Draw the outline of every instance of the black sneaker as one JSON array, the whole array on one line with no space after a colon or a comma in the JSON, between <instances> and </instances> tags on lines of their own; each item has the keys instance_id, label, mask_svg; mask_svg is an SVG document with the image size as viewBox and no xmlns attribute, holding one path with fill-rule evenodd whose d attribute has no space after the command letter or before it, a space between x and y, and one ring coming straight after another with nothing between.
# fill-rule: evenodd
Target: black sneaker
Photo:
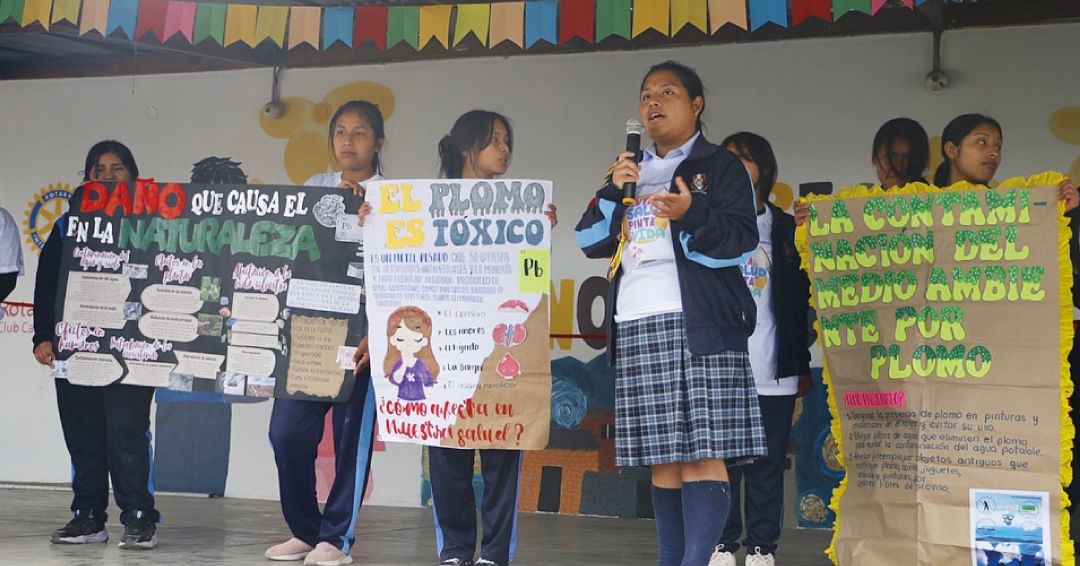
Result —
<instances>
[{"instance_id":1,"label":"black sneaker","mask_svg":"<svg viewBox=\"0 0 1080 566\"><path fill-rule=\"evenodd\" d=\"M470 560L455 558L445 560L441 561L437 566L473 566L473 562Z\"/></svg>"},{"instance_id":2,"label":"black sneaker","mask_svg":"<svg viewBox=\"0 0 1080 566\"><path fill-rule=\"evenodd\" d=\"M153 519L145 515L142 511L138 511L127 521L121 541L118 546L122 549L135 550L147 550L152 549L157 546L156 531L156 525Z\"/></svg>"},{"instance_id":3,"label":"black sneaker","mask_svg":"<svg viewBox=\"0 0 1080 566\"><path fill-rule=\"evenodd\" d=\"M69 523L52 534L50 541L55 544L73 544L102 543L107 542L109 537L105 525L107 516L103 513L95 513L91 511L79 510L74 512L74 516Z\"/></svg>"},{"instance_id":4,"label":"black sneaker","mask_svg":"<svg viewBox=\"0 0 1080 566\"><path fill-rule=\"evenodd\" d=\"M482 558L475 562L473 566L508 566L503 564L493 561Z\"/></svg>"}]
</instances>

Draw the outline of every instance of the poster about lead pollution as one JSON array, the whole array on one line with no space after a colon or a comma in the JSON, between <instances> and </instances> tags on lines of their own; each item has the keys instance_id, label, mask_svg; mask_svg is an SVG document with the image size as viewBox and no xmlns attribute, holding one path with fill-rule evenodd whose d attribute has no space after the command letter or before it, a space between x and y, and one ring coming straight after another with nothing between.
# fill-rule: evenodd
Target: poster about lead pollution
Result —
<instances>
[{"instance_id":1,"label":"poster about lead pollution","mask_svg":"<svg viewBox=\"0 0 1080 566\"><path fill-rule=\"evenodd\" d=\"M361 201L345 190L307 187L162 184L141 180L131 184L86 183L72 198L64 234L57 302L55 375L81 385L101 386L116 382L189 391L214 391L229 395L342 401L351 393L353 380L350 361L338 359L341 347L360 343L363 290L360 250L361 235L356 214Z\"/></svg>"},{"instance_id":2,"label":"poster about lead pollution","mask_svg":"<svg viewBox=\"0 0 1080 566\"><path fill-rule=\"evenodd\" d=\"M1073 430L1067 415L1068 368L1065 359L1072 340L1071 270L1069 264L1069 230L1055 192L1060 175L1044 175L1006 181L993 190L963 184L943 189L920 184L887 191L865 186L810 200L809 219L797 235L813 288L811 305L817 310L834 427L847 476L833 498L838 521L829 553L835 563L846 566L871 564L940 565L1042 565L1074 563L1062 502L1063 465L1068 465Z\"/></svg>"},{"instance_id":3,"label":"poster about lead pollution","mask_svg":"<svg viewBox=\"0 0 1080 566\"><path fill-rule=\"evenodd\" d=\"M370 183L366 197L374 209L364 228L372 377L378 401L380 433L383 440L462 448L542 449L547 446L550 418L550 370L549 315L551 225L544 212L551 201L551 181L519 180L404 180Z\"/></svg>"}]
</instances>

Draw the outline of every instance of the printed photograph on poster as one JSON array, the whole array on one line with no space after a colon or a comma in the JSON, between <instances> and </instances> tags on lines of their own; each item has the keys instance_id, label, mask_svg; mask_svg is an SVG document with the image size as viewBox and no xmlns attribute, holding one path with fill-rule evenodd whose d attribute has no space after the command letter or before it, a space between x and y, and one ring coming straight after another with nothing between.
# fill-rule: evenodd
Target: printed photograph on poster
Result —
<instances>
[{"instance_id":1,"label":"printed photograph on poster","mask_svg":"<svg viewBox=\"0 0 1080 566\"><path fill-rule=\"evenodd\" d=\"M64 239L58 278L59 313L55 350L71 382L99 386L118 381L140 386L167 386L181 390L211 391L220 386L231 395L280 396L302 399L344 400L354 377L334 364L336 349L359 341L361 321L358 317L364 289L349 273L348 263L356 263L361 234L356 215L362 199L342 189L317 187L201 185L138 180L133 183L88 182L72 197L68 238ZM290 363L295 346L306 364ZM220 371L239 375L217 384ZM277 379L296 386L276 388Z\"/></svg>"},{"instance_id":2,"label":"printed photograph on poster","mask_svg":"<svg viewBox=\"0 0 1080 566\"><path fill-rule=\"evenodd\" d=\"M195 376L188 374L170 373L168 377L168 389L177 391L188 392L192 391Z\"/></svg>"},{"instance_id":3,"label":"printed photograph on poster","mask_svg":"<svg viewBox=\"0 0 1080 566\"><path fill-rule=\"evenodd\" d=\"M971 530L972 566L1008 566L1012 565L1033 566L1045 566L1053 563L1051 540L1049 495L1045 492L1037 492L971 489L969 510Z\"/></svg>"},{"instance_id":4,"label":"printed photograph on poster","mask_svg":"<svg viewBox=\"0 0 1080 566\"><path fill-rule=\"evenodd\" d=\"M142 316L143 304L136 302L125 302L123 309L123 318L127 321L137 320Z\"/></svg>"},{"instance_id":5,"label":"printed photograph on poster","mask_svg":"<svg viewBox=\"0 0 1080 566\"><path fill-rule=\"evenodd\" d=\"M247 382L247 375L236 373L222 373L216 381L215 388L216 391L227 395L233 395L242 396L246 394Z\"/></svg>"},{"instance_id":6,"label":"printed photograph on poster","mask_svg":"<svg viewBox=\"0 0 1080 566\"><path fill-rule=\"evenodd\" d=\"M337 362L340 369L347 371L351 371L355 369L354 356L358 348L343 346L338 348L337 357Z\"/></svg>"},{"instance_id":7,"label":"printed photograph on poster","mask_svg":"<svg viewBox=\"0 0 1080 566\"><path fill-rule=\"evenodd\" d=\"M203 276L201 280L200 291L200 299L205 302L208 301L218 301L221 295L221 285L219 277Z\"/></svg>"},{"instance_id":8,"label":"printed photograph on poster","mask_svg":"<svg viewBox=\"0 0 1080 566\"><path fill-rule=\"evenodd\" d=\"M268 377L248 376L247 383L246 395L251 397L264 398L268 398L273 397L276 385L276 378L272 377Z\"/></svg>"},{"instance_id":9,"label":"printed photograph on poster","mask_svg":"<svg viewBox=\"0 0 1080 566\"><path fill-rule=\"evenodd\" d=\"M147 279L149 266L145 264L137 264L125 263L122 269L122 275L130 279Z\"/></svg>"},{"instance_id":10,"label":"printed photograph on poster","mask_svg":"<svg viewBox=\"0 0 1080 566\"><path fill-rule=\"evenodd\" d=\"M199 336L221 336L223 329L223 319L221 315L213 314L197 314L198 322L198 329L197 331Z\"/></svg>"},{"instance_id":11,"label":"printed photograph on poster","mask_svg":"<svg viewBox=\"0 0 1080 566\"><path fill-rule=\"evenodd\" d=\"M372 378L379 408L379 429L382 440L471 448L540 449L547 446L551 408L549 295L550 290L551 226L545 213L553 197L550 181L501 180L401 180L370 183L367 196L374 209L365 223L363 273L366 291Z\"/></svg>"}]
</instances>

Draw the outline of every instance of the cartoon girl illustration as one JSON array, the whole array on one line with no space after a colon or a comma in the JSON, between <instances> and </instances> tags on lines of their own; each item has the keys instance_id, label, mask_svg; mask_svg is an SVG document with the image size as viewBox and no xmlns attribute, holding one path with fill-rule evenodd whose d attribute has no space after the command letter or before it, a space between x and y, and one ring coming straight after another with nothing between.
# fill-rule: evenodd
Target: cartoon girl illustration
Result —
<instances>
[{"instance_id":1,"label":"cartoon girl illustration","mask_svg":"<svg viewBox=\"0 0 1080 566\"><path fill-rule=\"evenodd\" d=\"M426 399L424 388L433 386L438 376L440 368L431 348L430 340L432 331L432 322L430 316L421 308L414 306L405 306L397 309L390 316L387 323L388 347L383 369L390 382L398 388L398 398L407 401L417 401Z\"/></svg>"}]
</instances>

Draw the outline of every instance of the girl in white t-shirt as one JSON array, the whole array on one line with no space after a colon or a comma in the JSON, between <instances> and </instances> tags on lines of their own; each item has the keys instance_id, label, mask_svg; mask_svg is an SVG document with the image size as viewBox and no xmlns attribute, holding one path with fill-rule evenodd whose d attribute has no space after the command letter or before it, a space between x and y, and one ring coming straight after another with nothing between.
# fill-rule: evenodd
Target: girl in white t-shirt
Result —
<instances>
[{"instance_id":1,"label":"girl in white t-shirt","mask_svg":"<svg viewBox=\"0 0 1080 566\"><path fill-rule=\"evenodd\" d=\"M745 566L772 566L783 523L784 509L784 472L796 397L808 392L810 384L809 353L806 321L809 308L809 280L800 267L800 258L794 244L795 220L768 200L777 177L776 159L768 140L748 131L728 136L720 145L741 158L755 189L759 243L757 249L741 267L745 282L757 306L756 326L748 345L768 451L768 455L745 466L730 468L731 502L726 524L709 566L736 566L735 552L739 549L744 521L739 499L745 499Z\"/></svg>"},{"instance_id":2,"label":"girl in white t-shirt","mask_svg":"<svg viewBox=\"0 0 1080 566\"><path fill-rule=\"evenodd\" d=\"M277 464L282 512L294 538L266 550L265 557L276 561L294 561L303 559L305 565L336 566L353 562L349 552L354 540L355 529L370 469L374 425L376 416L375 397L370 381L365 320L362 325L364 336L357 350L354 387L348 401L336 403L278 398L274 402L269 433ZM355 100L343 104L336 112L329 124L329 142L334 160L341 170L314 175L304 185L340 187L363 197L365 182L380 179L380 152L385 140L383 117L377 105L367 101ZM332 409L335 447L335 478L324 508L321 512L316 497L315 461L318 445L323 436L326 413Z\"/></svg>"}]
</instances>

